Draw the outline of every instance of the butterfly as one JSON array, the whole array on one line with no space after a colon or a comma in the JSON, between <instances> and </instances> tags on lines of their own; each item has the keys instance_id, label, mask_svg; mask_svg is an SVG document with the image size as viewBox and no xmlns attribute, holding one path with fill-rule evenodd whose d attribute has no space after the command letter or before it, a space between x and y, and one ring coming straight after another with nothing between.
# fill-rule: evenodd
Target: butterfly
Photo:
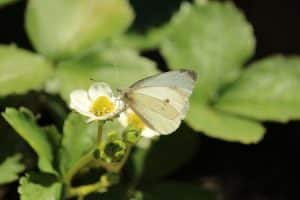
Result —
<instances>
[{"instance_id":1,"label":"butterfly","mask_svg":"<svg viewBox=\"0 0 300 200\"><path fill-rule=\"evenodd\" d=\"M189 105L189 98L192 93L194 87L197 79L197 75L196 72L189 70L175 70L147 77L136 82L129 87L121 92L121 98L125 103L125 105L132 109L148 127L161 134L169 134L175 131L179 127L187 112Z\"/></svg>"}]
</instances>

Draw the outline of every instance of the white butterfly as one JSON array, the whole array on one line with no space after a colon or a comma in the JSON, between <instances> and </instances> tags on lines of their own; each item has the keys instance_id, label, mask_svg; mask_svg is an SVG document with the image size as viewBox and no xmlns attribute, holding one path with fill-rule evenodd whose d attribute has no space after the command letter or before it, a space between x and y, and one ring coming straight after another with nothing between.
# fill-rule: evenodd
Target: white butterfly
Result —
<instances>
[{"instance_id":1,"label":"white butterfly","mask_svg":"<svg viewBox=\"0 0 300 200\"><path fill-rule=\"evenodd\" d=\"M196 82L197 75L194 71L188 70L177 70L163 73L145 78L136 82L127 89L121 93L121 98L125 103L125 104L133 110L142 120L148 127L161 134L168 134L174 132L179 126L182 120L183 120L188 109L189 102L188 101Z\"/></svg>"}]
</instances>

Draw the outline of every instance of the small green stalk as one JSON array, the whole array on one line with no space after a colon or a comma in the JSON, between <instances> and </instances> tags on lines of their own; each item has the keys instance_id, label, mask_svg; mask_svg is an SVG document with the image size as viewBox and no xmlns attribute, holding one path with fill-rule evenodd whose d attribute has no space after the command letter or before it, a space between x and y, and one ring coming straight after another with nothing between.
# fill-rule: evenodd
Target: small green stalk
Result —
<instances>
[{"instance_id":1,"label":"small green stalk","mask_svg":"<svg viewBox=\"0 0 300 200\"><path fill-rule=\"evenodd\" d=\"M100 191L104 191L113 184L106 175L101 176L100 180L97 182L93 184L85 185L74 188L71 187L71 182L73 178L80 169L87 165L92 161L95 161L94 153L96 149L98 149L102 140L102 134L104 122L103 121L99 121L97 140L95 144L95 146L90 152L85 155L70 169L65 177L65 181L67 185L67 198L76 197L77 195L78 199L82 199L87 195L94 192ZM125 153L123 157L119 162L115 163L108 163L104 162L101 160L96 160L97 164L98 162L99 167L103 167L105 169L109 172L119 174L128 159L129 156L131 151L132 145L133 144L126 143L127 148Z\"/></svg>"},{"instance_id":2,"label":"small green stalk","mask_svg":"<svg viewBox=\"0 0 300 200\"><path fill-rule=\"evenodd\" d=\"M105 191L111 184L105 175L101 177L99 182L92 184L81 186L74 188L72 188L69 190L68 197L69 198L77 196L80 198L82 198L86 196L91 193L95 192L96 191Z\"/></svg>"},{"instance_id":3,"label":"small green stalk","mask_svg":"<svg viewBox=\"0 0 300 200\"><path fill-rule=\"evenodd\" d=\"M95 147L88 153L82 157L80 159L67 173L64 179L66 184L69 186L71 186L71 182L73 178L80 169L81 169L89 163L94 159L94 155L93 154L95 150L96 149L97 149L101 141L102 136L102 132L103 128L105 122L103 121L99 121L98 124L98 129L97 140L95 144Z\"/></svg>"}]
</instances>

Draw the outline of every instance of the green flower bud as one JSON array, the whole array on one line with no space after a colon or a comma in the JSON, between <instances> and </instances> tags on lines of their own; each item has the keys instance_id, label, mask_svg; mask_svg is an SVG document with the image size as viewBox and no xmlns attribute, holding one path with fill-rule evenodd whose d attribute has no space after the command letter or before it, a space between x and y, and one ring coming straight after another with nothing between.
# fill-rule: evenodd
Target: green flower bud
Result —
<instances>
[{"instance_id":1,"label":"green flower bud","mask_svg":"<svg viewBox=\"0 0 300 200\"><path fill-rule=\"evenodd\" d=\"M141 136L141 130L136 128L133 126L128 126L125 130L123 134L124 138L125 141L131 144L135 144L136 143L140 140Z\"/></svg>"},{"instance_id":2,"label":"green flower bud","mask_svg":"<svg viewBox=\"0 0 300 200\"><path fill-rule=\"evenodd\" d=\"M109 163L115 162L119 162L125 155L126 151L126 143L119 139L105 143L104 146L103 144L100 150L100 158Z\"/></svg>"}]
</instances>

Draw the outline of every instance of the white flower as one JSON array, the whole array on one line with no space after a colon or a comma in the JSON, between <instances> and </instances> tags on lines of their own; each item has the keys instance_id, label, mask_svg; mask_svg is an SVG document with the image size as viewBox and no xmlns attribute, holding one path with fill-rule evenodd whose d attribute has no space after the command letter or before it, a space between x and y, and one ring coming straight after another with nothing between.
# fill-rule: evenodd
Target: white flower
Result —
<instances>
[{"instance_id":1,"label":"white flower","mask_svg":"<svg viewBox=\"0 0 300 200\"><path fill-rule=\"evenodd\" d=\"M122 126L126 127L130 125L134 126L136 128L141 130L141 134L143 137L150 138L161 135L159 133L151 129L134 113L132 109L128 108L126 111L121 113L119 118L119 122L120 122Z\"/></svg>"},{"instance_id":2,"label":"white flower","mask_svg":"<svg viewBox=\"0 0 300 200\"><path fill-rule=\"evenodd\" d=\"M98 82L91 85L88 91L84 90L77 90L73 91L70 95L70 108L85 116L89 117L88 122L96 120L104 120L112 118L117 115L123 110L124 106L123 101L113 95L111 88L107 84L102 82Z\"/></svg>"}]
</instances>

